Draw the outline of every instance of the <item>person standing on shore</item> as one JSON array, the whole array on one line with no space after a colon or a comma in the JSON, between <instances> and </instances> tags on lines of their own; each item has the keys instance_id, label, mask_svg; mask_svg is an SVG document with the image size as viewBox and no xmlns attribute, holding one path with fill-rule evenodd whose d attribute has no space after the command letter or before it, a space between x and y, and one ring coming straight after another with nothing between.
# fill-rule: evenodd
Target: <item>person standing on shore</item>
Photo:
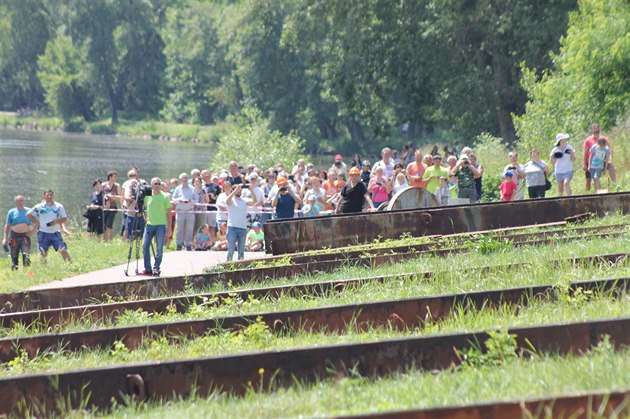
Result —
<instances>
[{"instance_id":1,"label":"person standing on shore","mask_svg":"<svg viewBox=\"0 0 630 419\"><path fill-rule=\"evenodd\" d=\"M29 219L38 229L38 248L43 262L45 262L48 250L52 246L55 250L60 252L65 261L70 262L71 258L61 234L61 227L67 220L67 215L63 205L53 200L54 192L50 189L44 191L44 201L36 205L25 214Z\"/></svg>"},{"instance_id":2,"label":"person standing on shore","mask_svg":"<svg viewBox=\"0 0 630 419\"><path fill-rule=\"evenodd\" d=\"M103 186L104 201L105 211L103 216L104 232L104 241L110 241L113 237L113 225L116 215L118 207L118 202L121 202L122 198L120 185L117 183L118 175L117 171L111 171L107 173L107 182L101 186Z\"/></svg>"},{"instance_id":3,"label":"person standing on shore","mask_svg":"<svg viewBox=\"0 0 630 419\"><path fill-rule=\"evenodd\" d=\"M555 177L558 187L558 195L561 196L566 192L567 197L572 195L572 190L570 185L573 175L573 165L576 158L574 150L568 143L570 136L565 133L558 133L554 143L554 147L551 151L550 158L550 163L555 167Z\"/></svg>"},{"instance_id":4,"label":"person standing on shore","mask_svg":"<svg viewBox=\"0 0 630 419\"><path fill-rule=\"evenodd\" d=\"M600 135L601 128L598 123L591 124L591 131L592 135L586 138L583 144L583 169L585 172L585 187L587 192L589 192L591 188L591 184L592 174L588 167L591 160L591 150L597 143L601 137L604 141L605 146L607 146L610 151L610 156L604 168L604 173L607 168L608 170L611 182L616 182L616 174L612 159L612 150L610 142L607 137Z\"/></svg>"},{"instance_id":5,"label":"person standing on shore","mask_svg":"<svg viewBox=\"0 0 630 419\"><path fill-rule=\"evenodd\" d=\"M151 194L144 197L145 217L146 224L144 229L142 246L143 250L144 270L143 275L148 275L159 276L163 253L165 238L169 236L171 231L171 219L170 214L171 204L169 195L161 190L161 179L155 176L151 181ZM156 242L155 260L153 266L151 266L151 244L154 238Z\"/></svg>"},{"instance_id":6,"label":"person standing on shore","mask_svg":"<svg viewBox=\"0 0 630 419\"><path fill-rule=\"evenodd\" d=\"M27 212L31 209L24 206L25 198L21 194L15 197L16 207L10 210L7 215L2 244L6 249L7 244L10 249L12 264L11 270L18 270L19 253L22 253L23 264L24 268L30 266L30 250L31 242L29 234L32 228L32 221L27 217Z\"/></svg>"},{"instance_id":7,"label":"person standing on shore","mask_svg":"<svg viewBox=\"0 0 630 419\"><path fill-rule=\"evenodd\" d=\"M241 197L243 184L234 184L232 190L227 197L226 202L228 217L227 228L227 236L228 246L227 261L231 261L235 250L238 244L238 260L242 260L244 256L247 232L247 209L248 205L256 205L257 201L257 197L255 193L251 195L252 201L247 201Z\"/></svg>"}]
</instances>

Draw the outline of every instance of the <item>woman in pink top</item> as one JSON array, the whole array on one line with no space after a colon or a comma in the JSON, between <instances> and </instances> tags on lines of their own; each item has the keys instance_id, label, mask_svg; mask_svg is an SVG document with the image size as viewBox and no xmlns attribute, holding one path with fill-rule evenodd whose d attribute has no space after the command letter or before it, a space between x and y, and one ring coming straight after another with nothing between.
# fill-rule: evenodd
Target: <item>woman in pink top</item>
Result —
<instances>
[{"instance_id":1,"label":"woman in pink top","mask_svg":"<svg viewBox=\"0 0 630 419\"><path fill-rule=\"evenodd\" d=\"M391 191L392 187L391 181L386 180L383 175L383 170L381 166L377 166L374 171L374 176L372 177L368 186L368 190L371 194L372 200L376 209L379 205L389 200L389 195Z\"/></svg>"}]
</instances>

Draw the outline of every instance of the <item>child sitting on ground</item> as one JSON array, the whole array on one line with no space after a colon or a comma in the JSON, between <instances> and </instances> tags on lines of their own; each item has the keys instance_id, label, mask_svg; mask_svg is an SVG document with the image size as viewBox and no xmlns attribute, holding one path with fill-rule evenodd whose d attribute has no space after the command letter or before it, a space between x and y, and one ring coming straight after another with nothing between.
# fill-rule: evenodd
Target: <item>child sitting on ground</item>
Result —
<instances>
[{"instance_id":1,"label":"child sitting on ground","mask_svg":"<svg viewBox=\"0 0 630 419\"><path fill-rule=\"evenodd\" d=\"M448 205L448 201L450 194L448 183L448 179L444 176L439 177L439 185L435 192L435 196L437 200L439 205L445 206Z\"/></svg>"},{"instance_id":2,"label":"child sitting on ground","mask_svg":"<svg viewBox=\"0 0 630 419\"><path fill-rule=\"evenodd\" d=\"M217 250L219 251L223 250L227 250L228 246L227 237L227 224L224 222L222 222L219 227L219 230L216 235L216 240L212 248L213 250Z\"/></svg>"},{"instance_id":3,"label":"child sitting on ground","mask_svg":"<svg viewBox=\"0 0 630 419\"><path fill-rule=\"evenodd\" d=\"M504 175L503 180L499 188L501 193L501 201L512 201L513 195L517 188L517 184L513 180L513 174L511 171L507 171Z\"/></svg>"},{"instance_id":4,"label":"child sitting on ground","mask_svg":"<svg viewBox=\"0 0 630 419\"><path fill-rule=\"evenodd\" d=\"M210 228L208 224L204 224L199 227L199 229L194 239L193 244L195 250L202 251L209 250L212 246L210 231Z\"/></svg>"},{"instance_id":5,"label":"child sitting on ground","mask_svg":"<svg viewBox=\"0 0 630 419\"><path fill-rule=\"evenodd\" d=\"M245 249L248 251L258 251L263 249L264 245L264 233L262 230L262 226L260 222L256 222L252 224L252 229L247 233L246 240Z\"/></svg>"}]
</instances>

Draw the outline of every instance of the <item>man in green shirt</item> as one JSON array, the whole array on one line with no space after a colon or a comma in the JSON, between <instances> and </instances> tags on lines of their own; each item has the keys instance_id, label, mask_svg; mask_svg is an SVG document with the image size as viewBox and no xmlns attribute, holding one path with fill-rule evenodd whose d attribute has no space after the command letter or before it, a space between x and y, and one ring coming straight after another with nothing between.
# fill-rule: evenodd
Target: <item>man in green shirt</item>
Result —
<instances>
[{"instance_id":1,"label":"man in green shirt","mask_svg":"<svg viewBox=\"0 0 630 419\"><path fill-rule=\"evenodd\" d=\"M143 237L143 248L144 270L143 275L148 275L159 276L163 252L164 240L170 235L171 227L169 212L171 209L171 204L169 195L161 191L161 179L156 177L151 180L151 195L147 195L144 199L145 216L146 224ZM155 263L151 269L151 260L150 249L154 236L156 241Z\"/></svg>"},{"instance_id":2,"label":"man in green shirt","mask_svg":"<svg viewBox=\"0 0 630 419\"><path fill-rule=\"evenodd\" d=\"M433 158L433 166L428 167L425 171L423 175L422 180L427 184L426 189L430 192L434 194L439 187L439 177L448 177L448 173L447 169L441 166L442 160L441 155L434 155Z\"/></svg>"}]
</instances>

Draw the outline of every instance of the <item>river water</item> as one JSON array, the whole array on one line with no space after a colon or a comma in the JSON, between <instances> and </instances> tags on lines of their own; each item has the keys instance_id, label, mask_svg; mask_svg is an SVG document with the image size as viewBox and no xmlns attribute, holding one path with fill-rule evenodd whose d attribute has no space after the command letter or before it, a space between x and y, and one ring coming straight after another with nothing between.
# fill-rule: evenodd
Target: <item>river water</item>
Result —
<instances>
[{"instance_id":1,"label":"river water","mask_svg":"<svg viewBox=\"0 0 630 419\"><path fill-rule=\"evenodd\" d=\"M148 180L154 176L160 176L162 179L176 177L182 172L189 172L193 168L207 168L212 156L212 145L164 142L162 141L79 134L68 134L53 132L36 132L9 130L0 130L0 215L3 227L8 210L14 206L14 197L19 194L26 196L26 206L32 206L42 200L44 190L50 188L55 192L55 200L64 204L71 224L81 223L85 225L82 215L85 205L89 203L92 190L92 180L97 177L105 181L108 170L116 170L119 174L119 183L124 182L128 170L133 166L139 166L141 170L141 177ZM116 220L119 226L121 217Z\"/></svg>"}]
</instances>

